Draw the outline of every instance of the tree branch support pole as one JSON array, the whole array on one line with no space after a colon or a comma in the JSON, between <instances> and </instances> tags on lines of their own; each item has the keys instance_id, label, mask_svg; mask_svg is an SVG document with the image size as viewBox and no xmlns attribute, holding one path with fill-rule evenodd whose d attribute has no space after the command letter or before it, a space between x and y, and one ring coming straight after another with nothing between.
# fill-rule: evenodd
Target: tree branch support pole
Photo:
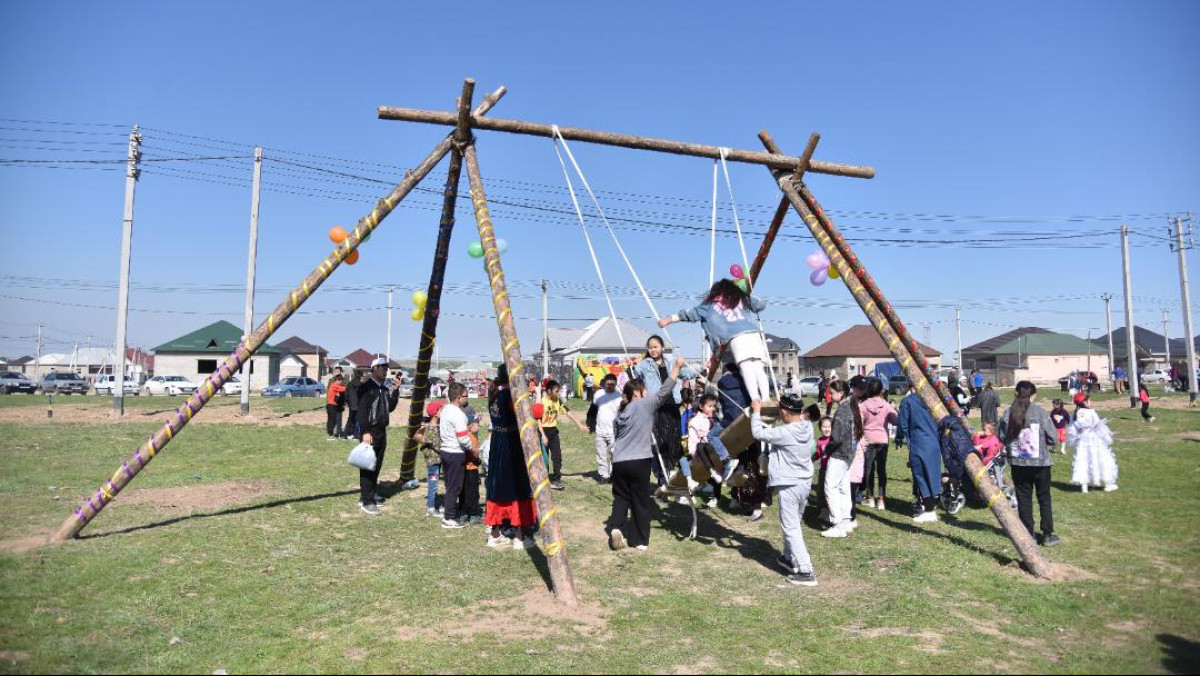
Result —
<instances>
[{"instance_id":1,"label":"tree branch support pole","mask_svg":"<svg viewBox=\"0 0 1200 676\"><path fill-rule=\"evenodd\" d=\"M915 359L845 257L825 230L814 212L805 202L798 187L794 185L786 172L774 172L777 183L845 282L852 295L879 333L882 340L910 379L935 420L939 421L951 415L926 376L917 366ZM1051 567L1003 494L990 479L977 455L969 454L966 460L966 471L1014 544L1027 567L1034 575L1045 578L1051 576Z\"/></svg>"},{"instance_id":2,"label":"tree branch support pole","mask_svg":"<svg viewBox=\"0 0 1200 676\"><path fill-rule=\"evenodd\" d=\"M579 600L569 563L557 508L553 498L548 474L542 455L527 390L519 385L524 367L493 227L479 168L475 146L472 142L464 151L473 207L482 246L499 329L501 349L508 372L530 483L537 506L543 551L548 558L552 583L557 599L569 606L576 606Z\"/></svg>"},{"instance_id":3,"label":"tree branch support pole","mask_svg":"<svg viewBox=\"0 0 1200 676\"><path fill-rule=\"evenodd\" d=\"M246 338L179 408L167 422L145 442L139 446L128 460L62 524L52 538L53 542L62 542L74 537L141 472L208 402L227 380L235 374L268 339L321 285L340 265L344 259L360 245L451 149L451 139L447 137L437 145L419 165L408 172L387 197L379 201L372 211L360 220L346 239L333 250L289 295L250 336Z\"/></svg>"},{"instance_id":4,"label":"tree branch support pole","mask_svg":"<svg viewBox=\"0 0 1200 676\"><path fill-rule=\"evenodd\" d=\"M415 436L421 425L425 406L430 390L430 369L435 346L441 299L453 228L455 224L455 212L463 161L461 148L468 142L470 135L469 120L475 81L467 78L463 85L462 93L458 101L459 123L453 134L454 146L451 153L433 265L427 291L426 309L421 331L414 386L409 412L408 433L402 456L399 478L401 484L409 485L414 481L418 444ZM502 96L504 92L502 88L497 92Z\"/></svg>"}]
</instances>

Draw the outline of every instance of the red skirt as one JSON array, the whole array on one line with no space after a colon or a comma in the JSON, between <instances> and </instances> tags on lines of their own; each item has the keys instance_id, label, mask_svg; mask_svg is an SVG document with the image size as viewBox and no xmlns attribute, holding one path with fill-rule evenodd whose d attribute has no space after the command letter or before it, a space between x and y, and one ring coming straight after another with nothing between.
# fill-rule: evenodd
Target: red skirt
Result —
<instances>
[{"instance_id":1,"label":"red skirt","mask_svg":"<svg viewBox=\"0 0 1200 676\"><path fill-rule=\"evenodd\" d=\"M1058 443L1065 443L1067 440L1067 428L1058 428L1057 433Z\"/></svg>"},{"instance_id":2,"label":"red skirt","mask_svg":"<svg viewBox=\"0 0 1200 676\"><path fill-rule=\"evenodd\" d=\"M485 525L499 527L507 521L514 527L531 527L537 524L537 513L535 501L531 499L502 502L487 501L486 506Z\"/></svg>"}]
</instances>

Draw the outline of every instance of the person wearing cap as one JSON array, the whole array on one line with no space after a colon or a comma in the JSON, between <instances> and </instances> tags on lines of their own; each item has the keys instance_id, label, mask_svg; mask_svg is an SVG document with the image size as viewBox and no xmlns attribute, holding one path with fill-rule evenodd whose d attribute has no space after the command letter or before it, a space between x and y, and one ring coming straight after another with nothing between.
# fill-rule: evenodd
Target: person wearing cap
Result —
<instances>
[{"instance_id":1,"label":"person wearing cap","mask_svg":"<svg viewBox=\"0 0 1200 676\"><path fill-rule=\"evenodd\" d=\"M379 514L378 503L383 501L376 493L378 479L387 445L387 428L390 423L390 413L395 410L399 399L399 378L395 383L395 387L389 388L385 381L388 371L388 359L381 357L372 361L370 377L358 387L358 404L357 421L362 432L362 441L372 446L376 457L376 467L370 471L360 469L360 510L375 516Z\"/></svg>"},{"instance_id":2,"label":"person wearing cap","mask_svg":"<svg viewBox=\"0 0 1200 676\"><path fill-rule=\"evenodd\" d=\"M780 521L784 541L783 554L778 560L789 583L804 586L817 586L817 581L803 537L803 517L812 483L813 471L812 459L816 446L813 425L803 414L804 407L803 400L788 393L779 398L780 416L784 425L769 428L762 420L760 399L751 402L751 431L754 438L770 445L771 465L768 483L778 497Z\"/></svg>"},{"instance_id":3,"label":"person wearing cap","mask_svg":"<svg viewBox=\"0 0 1200 676\"><path fill-rule=\"evenodd\" d=\"M437 499L441 467L440 444L440 414L445 402L440 400L436 400L429 403L426 407L426 421L418 431L415 436L427 465L427 516L433 517L439 515L442 511L437 504Z\"/></svg>"}]
</instances>

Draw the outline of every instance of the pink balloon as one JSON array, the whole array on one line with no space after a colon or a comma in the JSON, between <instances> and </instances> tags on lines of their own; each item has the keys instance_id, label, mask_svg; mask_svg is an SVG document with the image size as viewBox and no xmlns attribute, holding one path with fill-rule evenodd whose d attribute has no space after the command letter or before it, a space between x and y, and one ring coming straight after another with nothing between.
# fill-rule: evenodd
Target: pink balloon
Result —
<instances>
[{"instance_id":1,"label":"pink balloon","mask_svg":"<svg viewBox=\"0 0 1200 676\"><path fill-rule=\"evenodd\" d=\"M744 278L744 272L742 267L738 264L733 264L730 268L730 273L734 279L740 280Z\"/></svg>"},{"instance_id":2,"label":"pink balloon","mask_svg":"<svg viewBox=\"0 0 1200 676\"><path fill-rule=\"evenodd\" d=\"M806 263L813 271L826 268L830 265L830 261L823 251L817 251L806 257Z\"/></svg>"},{"instance_id":3,"label":"pink balloon","mask_svg":"<svg viewBox=\"0 0 1200 676\"><path fill-rule=\"evenodd\" d=\"M827 281L828 275L828 271L827 267L822 269L814 270L810 275L810 282L815 286L821 286Z\"/></svg>"}]
</instances>

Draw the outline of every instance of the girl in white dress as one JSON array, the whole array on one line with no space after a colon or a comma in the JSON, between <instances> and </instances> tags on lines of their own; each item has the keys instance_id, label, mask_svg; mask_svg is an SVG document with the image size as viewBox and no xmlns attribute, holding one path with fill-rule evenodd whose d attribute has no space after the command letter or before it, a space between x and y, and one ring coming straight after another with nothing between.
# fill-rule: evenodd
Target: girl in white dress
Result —
<instances>
[{"instance_id":1,"label":"girl in white dress","mask_svg":"<svg viewBox=\"0 0 1200 676\"><path fill-rule=\"evenodd\" d=\"M1072 474L1072 483L1079 485L1084 493L1088 492L1090 486L1103 486L1106 492L1117 490L1118 466L1112 449L1113 437L1106 421L1090 408L1087 393L1076 393L1073 400L1077 407L1074 421L1068 430L1068 444L1076 449Z\"/></svg>"}]
</instances>

